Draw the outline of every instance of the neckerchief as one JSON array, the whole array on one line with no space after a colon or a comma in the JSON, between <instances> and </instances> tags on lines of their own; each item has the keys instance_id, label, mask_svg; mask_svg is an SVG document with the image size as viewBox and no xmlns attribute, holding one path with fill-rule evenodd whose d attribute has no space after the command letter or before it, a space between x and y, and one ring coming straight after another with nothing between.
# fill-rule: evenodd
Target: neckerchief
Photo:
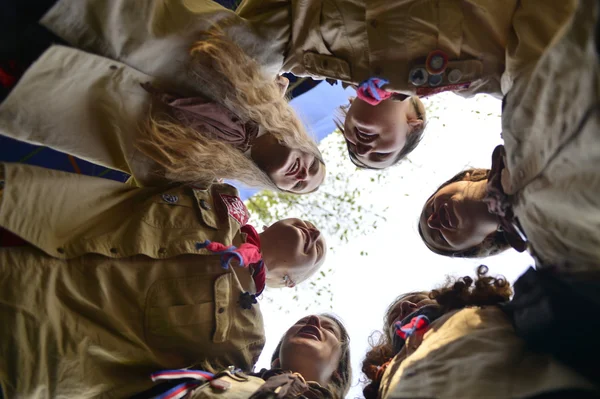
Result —
<instances>
[{"instance_id":1,"label":"neckerchief","mask_svg":"<svg viewBox=\"0 0 600 399\"><path fill-rule=\"evenodd\" d=\"M180 123L210 137L224 142L244 152L249 150L254 140L258 135L258 125L251 121L244 124L239 117L227 108L222 105L201 96L191 97L183 97L165 92L153 86L149 83L142 83L142 87L159 101L168 106L171 114Z\"/></svg>"},{"instance_id":2,"label":"neckerchief","mask_svg":"<svg viewBox=\"0 0 600 399\"><path fill-rule=\"evenodd\" d=\"M501 229L507 241L513 248L519 252L525 251L527 247L527 243L526 238L521 229L517 219L514 215L513 208L510 198L504 191L502 184L502 171L506 168L505 161L505 150L503 145L499 145L494 150L492 156L492 167L488 179L486 190L486 197L482 200L487 204L489 212L498 216Z\"/></svg>"}]
</instances>

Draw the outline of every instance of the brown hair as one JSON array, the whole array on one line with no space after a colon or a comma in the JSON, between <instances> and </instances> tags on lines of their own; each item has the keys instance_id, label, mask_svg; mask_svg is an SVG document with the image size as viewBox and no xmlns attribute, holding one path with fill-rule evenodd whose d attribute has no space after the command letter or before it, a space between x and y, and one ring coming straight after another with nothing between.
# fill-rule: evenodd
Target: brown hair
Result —
<instances>
[{"instance_id":1,"label":"brown hair","mask_svg":"<svg viewBox=\"0 0 600 399\"><path fill-rule=\"evenodd\" d=\"M352 375L350 353L350 339L347 331L341 320L337 317L331 314L323 313L318 316L326 317L334 321L340 329L341 333L341 339L342 349L339 362L336 371L333 375L330 382L326 387L331 392L333 399L344 399L350 388ZM283 339L282 337L272 355L271 363L278 359Z\"/></svg>"},{"instance_id":2,"label":"brown hair","mask_svg":"<svg viewBox=\"0 0 600 399\"><path fill-rule=\"evenodd\" d=\"M284 145L313 155L324 165L322 156L315 142L309 136L297 115L286 99L282 98L280 88L276 81L264 74L259 64L251 58L233 41L224 35L220 28L216 27L201 33L203 39L194 43L190 50L189 78L204 96L224 106L236 114L244 124L252 120ZM250 186L279 190L267 175L250 159L229 145L201 134L195 130L177 123L171 118L163 114L149 118L142 130L138 148L164 168L168 177L179 182L208 184L218 178L234 179Z\"/></svg>"},{"instance_id":3,"label":"brown hair","mask_svg":"<svg viewBox=\"0 0 600 399\"><path fill-rule=\"evenodd\" d=\"M495 305L509 301L512 294L510 283L502 276L493 277L487 276L488 270L487 266L481 265L476 272L477 276L475 280L468 276L457 278L448 277L442 288L435 289L428 293L429 298L435 300L443 313L471 306L488 306ZM363 380L366 384L363 390L363 394L366 399L377 399L381 380L386 367L396 354L392 343L386 334L382 334L377 346L371 343L371 349L366 355L362 363L362 371L367 378ZM400 295L389 307L386 313L385 323L389 323L390 312L398 302L409 296L423 293L424 292Z\"/></svg>"},{"instance_id":4,"label":"brown hair","mask_svg":"<svg viewBox=\"0 0 600 399\"><path fill-rule=\"evenodd\" d=\"M431 251L437 254L451 257L466 258L477 258L495 255L508 249L510 245L502 232L497 231L485 238L479 245L462 250L447 250L437 248L426 241L420 223L418 225L418 231L422 240ZM450 179L442 184L437 189L425 202L426 203L439 191L450 184L461 181L475 182L487 180L490 172L490 169L472 168L460 172ZM424 206L421 215L426 211Z\"/></svg>"},{"instance_id":5,"label":"brown hair","mask_svg":"<svg viewBox=\"0 0 600 399\"><path fill-rule=\"evenodd\" d=\"M417 119L424 122L417 127L413 127L407 136L405 144L401 151L398 154L392 165L396 164L402 160L412 152L418 145L422 139L426 125L426 117L424 112L421 112L419 107L415 99L411 97L411 102L417 114ZM351 101L349 104L342 106L338 109L340 116L335 118L334 122L336 126L343 135L345 130L344 125L344 121L347 116L348 110L351 104ZM348 151L349 157L353 164L359 168L364 169L369 169L377 170L381 169L368 166L361 162L348 146Z\"/></svg>"}]
</instances>

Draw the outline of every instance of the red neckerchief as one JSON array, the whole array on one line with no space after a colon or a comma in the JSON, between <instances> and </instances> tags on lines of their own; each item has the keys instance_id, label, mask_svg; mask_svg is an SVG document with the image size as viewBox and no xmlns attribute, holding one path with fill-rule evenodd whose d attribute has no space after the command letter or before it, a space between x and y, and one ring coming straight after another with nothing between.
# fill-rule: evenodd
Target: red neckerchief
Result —
<instances>
[{"instance_id":1,"label":"red neckerchief","mask_svg":"<svg viewBox=\"0 0 600 399\"><path fill-rule=\"evenodd\" d=\"M253 272L253 277L257 291L256 297L260 295L264 289L266 284L266 269L262 260L252 264L250 266ZM261 248L260 237L256 229L251 225L247 224L241 227L241 231L247 235L246 242L253 245L257 247L260 252Z\"/></svg>"},{"instance_id":2,"label":"red neckerchief","mask_svg":"<svg viewBox=\"0 0 600 399\"><path fill-rule=\"evenodd\" d=\"M6 230L0 227L0 247L8 247L23 246L28 244L26 241Z\"/></svg>"},{"instance_id":3,"label":"red neckerchief","mask_svg":"<svg viewBox=\"0 0 600 399\"><path fill-rule=\"evenodd\" d=\"M503 145L499 145L494 150L492 156L492 167L488 178L488 182L486 188L486 196L484 200L488 207L489 212L498 216L503 233L507 241L513 248L519 252L525 251L527 247L527 243L523 235L520 231L518 220L514 215L513 208L510 198L504 191L501 180L502 172L506 167L505 162L505 150Z\"/></svg>"}]
</instances>

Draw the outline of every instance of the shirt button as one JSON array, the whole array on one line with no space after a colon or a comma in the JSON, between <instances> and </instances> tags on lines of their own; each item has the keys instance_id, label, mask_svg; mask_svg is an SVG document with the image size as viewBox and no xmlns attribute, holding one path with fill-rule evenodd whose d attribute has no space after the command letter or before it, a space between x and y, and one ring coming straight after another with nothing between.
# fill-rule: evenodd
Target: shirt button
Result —
<instances>
[{"instance_id":1,"label":"shirt button","mask_svg":"<svg viewBox=\"0 0 600 399\"><path fill-rule=\"evenodd\" d=\"M115 65L111 65L110 68L112 70L116 70L118 67Z\"/></svg>"},{"instance_id":2,"label":"shirt button","mask_svg":"<svg viewBox=\"0 0 600 399\"><path fill-rule=\"evenodd\" d=\"M225 312L225 308L224 307L220 307L218 310L218 313L221 314Z\"/></svg>"},{"instance_id":3,"label":"shirt button","mask_svg":"<svg viewBox=\"0 0 600 399\"><path fill-rule=\"evenodd\" d=\"M210 210L212 209L208 202L205 200L200 200L200 206L205 210Z\"/></svg>"},{"instance_id":4,"label":"shirt button","mask_svg":"<svg viewBox=\"0 0 600 399\"><path fill-rule=\"evenodd\" d=\"M166 252L166 248L162 247L160 249L159 247L158 253L162 255L164 255Z\"/></svg>"},{"instance_id":5,"label":"shirt button","mask_svg":"<svg viewBox=\"0 0 600 399\"><path fill-rule=\"evenodd\" d=\"M110 251L111 253L115 254L119 253L118 252L117 248L111 248Z\"/></svg>"},{"instance_id":6,"label":"shirt button","mask_svg":"<svg viewBox=\"0 0 600 399\"><path fill-rule=\"evenodd\" d=\"M60 247L58 249L57 247L57 252L61 254L64 254L65 253L64 248Z\"/></svg>"}]
</instances>

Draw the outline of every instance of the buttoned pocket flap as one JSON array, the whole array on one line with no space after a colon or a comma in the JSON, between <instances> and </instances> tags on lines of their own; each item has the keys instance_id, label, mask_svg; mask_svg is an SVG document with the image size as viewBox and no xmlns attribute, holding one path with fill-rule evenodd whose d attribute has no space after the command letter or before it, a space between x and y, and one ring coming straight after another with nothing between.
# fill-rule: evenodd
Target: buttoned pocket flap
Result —
<instances>
[{"instance_id":1,"label":"buttoned pocket flap","mask_svg":"<svg viewBox=\"0 0 600 399\"><path fill-rule=\"evenodd\" d=\"M198 189L194 188L193 191L196 202L199 209L201 220L207 225L213 228L217 229L217 216L215 208L215 204L212 196L209 190Z\"/></svg>"},{"instance_id":2,"label":"buttoned pocket flap","mask_svg":"<svg viewBox=\"0 0 600 399\"><path fill-rule=\"evenodd\" d=\"M304 66L307 71L317 76L331 78L339 80L351 81L351 71L349 63L342 59L336 57L310 52L305 52L303 58Z\"/></svg>"},{"instance_id":3,"label":"buttoned pocket flap","mask_svg":"<svg viewBox=\"0 0 600 399\"><path fill-rule=\"evenodd\" d=\"M193 197L185 189L179 189L169 190L154 195L141 205L142 221L154 227L165 228L199 228L198 220Z\"/></svg>"},{"instance_id":4,"label":"buttoned pocket flap","mask_svg":"<svg viewBox=\"0 0 600 399\"><path fill-rule=\"evenodd\" d=\"M214 286L215 298L215 315L216 325L215 332L213 336L213 341L216 343L221 343L227 341L230 327L230 318L232 314L230 307L231 298L233 286L233 273L228 273L218 277L215 282Z\"/></svg>"}]
</instances>

